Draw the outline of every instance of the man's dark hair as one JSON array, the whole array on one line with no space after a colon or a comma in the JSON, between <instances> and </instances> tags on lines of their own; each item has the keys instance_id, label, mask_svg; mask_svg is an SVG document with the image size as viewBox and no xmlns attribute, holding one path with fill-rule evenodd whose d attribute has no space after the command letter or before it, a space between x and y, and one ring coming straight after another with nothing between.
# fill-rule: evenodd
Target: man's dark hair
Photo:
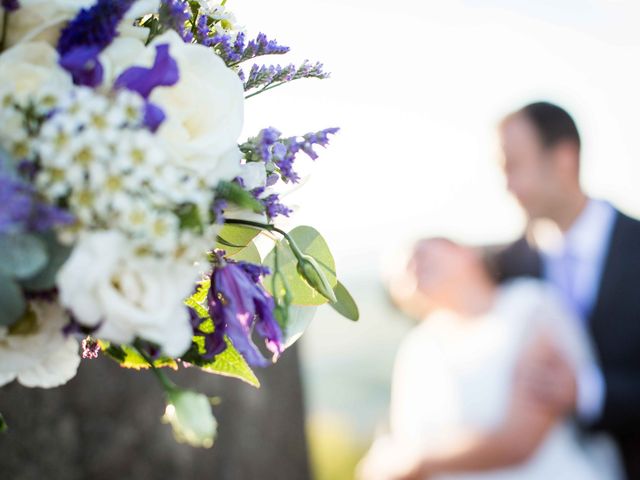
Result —
<instances>
[{"instance_id":1,"label":"man's dark hair","mask_svg":"<svg viewBox=\"0 0 640 480\"><path fill-rule=\"evenodd\" d=\"M562 108L549 102L538 102L527 105L517 112L525 116L534 126L538 133L542 143L547 148L553 147L564 141L569 141L575 143L579 150L581 143L581 139L576 124L570 114Z\"/></svg>"}]
</instances>

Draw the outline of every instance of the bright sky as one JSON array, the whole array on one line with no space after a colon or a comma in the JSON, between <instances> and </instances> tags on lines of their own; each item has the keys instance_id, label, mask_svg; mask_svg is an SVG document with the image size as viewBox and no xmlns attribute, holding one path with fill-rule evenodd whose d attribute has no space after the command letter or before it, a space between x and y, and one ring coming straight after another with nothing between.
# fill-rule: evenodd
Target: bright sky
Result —
<instances>
[{"instance_id":1,"label":"bright sky","mask_svg":"<svg viewBox=\"0 0 640 480\"><path fill-rule=\"evenodd\" d=\"M246 134L251 134L270 124L290 135L336 125L343 129L314 166L309 182L292 197L303 206L292 222L312 224L325 235L336 257L339 273L360 304L362 321L355 325L322 308L304 338L304 366L310 411L335 413L368 433L384 415L390 372L395 349L409 324L400 320L386 302L379 275L381 261L421 234L447 234L467 242L486 243L511 240L522 229L522 215L506 192L496 161L495 125L503 114L533 100L547 99L564 105L576 117L584 140L583 180L589 193L609 199L625 211L640 216L640 142L638 113L640 109L640 2L636 0L394 0L228 0L250 32L264 31L291 47L293 60L322 60L334 76L326 81L300 81L247 101Z\"/></svg>"},{"instance_id":2,"label":"bright sky","mask_svg":"<svg viewBox=\"0 0 640 480\"><path fill-rule=\"evenodd\" d=\"M549 99L565 105L576 117L585 140L584 182L590 192L610 199L623 209L640 215L640 195L635 195L640 178L638 123L640 74L640 2L603 0L468 0L383 2L378 0L228 0L240 20L252 34L259 29L292 47L292 60L322 60L334 76L327 81L304 80L247 101L246 134L250 134L271 123L289 135L335 125L343 130L318 162L308 183L294 198L304 206L294 221L313 224L327 237L344 269L359 266L374 252L424 233L446 233L471 242L501 241L516 235L521 227L520 212L503 190L503 180L496 166L494 125L503 113L534 99Z\"/></svg>"}]
</instances>

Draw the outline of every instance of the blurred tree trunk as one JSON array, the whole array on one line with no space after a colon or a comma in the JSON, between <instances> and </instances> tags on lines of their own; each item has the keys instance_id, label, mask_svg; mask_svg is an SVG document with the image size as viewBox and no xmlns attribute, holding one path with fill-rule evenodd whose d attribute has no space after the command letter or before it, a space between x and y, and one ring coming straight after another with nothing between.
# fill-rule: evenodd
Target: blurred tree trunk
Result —
<instances>
[{"instance_id":1,"label":"blurred tree trunk","mask_svg":"<svg viewBox=\"0 0 640 480\"><path fill-rule=\"evenodd\" d=\"M304 429L304 414L297 347L288 350L278 364L256 372L263 387L256 389L237 380L210 375L191 368L171 375L179 385L221 397L222 403L213 409L219 423L217 442L212 449L198 449L175 443L170 427L159 421L164 409L162 392L151 372L136 372L123 369L106 357L83 361L76 377L62 388L48 390L24 388L15 382L0 389L0 410L11 428L0 436L0 478L10 480L79 480L124 479L148 480L166 479L265 480L305 480L310 478Z\"/></svg>"}]
</instances>

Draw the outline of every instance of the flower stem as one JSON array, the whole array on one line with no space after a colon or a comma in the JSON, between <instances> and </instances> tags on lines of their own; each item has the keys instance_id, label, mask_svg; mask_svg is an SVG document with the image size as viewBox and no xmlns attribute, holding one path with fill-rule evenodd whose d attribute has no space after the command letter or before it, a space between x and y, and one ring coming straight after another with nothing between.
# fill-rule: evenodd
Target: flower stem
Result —
<instances>
[{"instance_id":1,"label":"flower stem","mask_svg":"<svg viewBox=\"0 0 640 480\"><path fill-rule=\"evenodd\" d=\"M147 354L139 340L134 341L134 347L137 351L147 362L164 390L168 393L178 389L177 385L169 379L167 375L162 371L156 367L154 363L152 358Z\"/></svg>"},{"instance_id":2,"label":"flower stem","mask_svg":"<svg viewBox=\"0 0 640 480\"><path fill-rule=\"evenodd\" d=\"M271 232L276 232L283 236L287 241L290 246L292 251L298 260L304 260L304 255L297 245L293 239L288 233L277 227L273 225L249 220L231 219L226 219L225 223L249 226L265 230Z\"/></svg>"}]
</instances>

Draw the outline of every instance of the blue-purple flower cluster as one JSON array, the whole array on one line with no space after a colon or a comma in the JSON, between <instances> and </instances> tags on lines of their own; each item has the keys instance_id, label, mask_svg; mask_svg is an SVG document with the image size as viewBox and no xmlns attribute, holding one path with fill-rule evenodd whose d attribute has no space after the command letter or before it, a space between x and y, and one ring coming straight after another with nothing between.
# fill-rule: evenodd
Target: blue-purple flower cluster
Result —
<instances>
[{"instance_id":1,"label":"blue-purple flower cluster","mask_svg":"<svg viewBox=\"0 0 640 480\"><path fill-rule=\"evenodd\" d=\"M57 49L60 56L60 65L70 72L75 84L95 87L102 83L104 72L97 56L116 38L118 25L135 0L99 0L92 7L81 10L75 18L62 31L57 45Z\"/></svg>"},{"instance_id":2,"label":"blue-purple flower cluster","mask_svg":"<svg viewBox=\"0 0 640 480\"><path fill-rule=\"evenodd\" d=\"M306 60L302 65L298 66L291 64L285 66L277 65L260 65L254 64L247 75L241 69L238 73L243 82L245 91L258 90L248 95L251 96L275 87L298 79L307 78L311 78L326 79L331 75L324 71L323 64L319 62L313 64Z\"/></svg>"},{"instance_id":3,"label":"blue-purple flower cluster","mask_svg":"<svg viewBox=\"0 0 640 480\"><path fill-rule=\"evenodd\" d=\"M301 137L294 137L282 138L282 134L276 128L270 127L263 130L255 137L240 146L249 161L261 161L268 165L273 164L277 169L277 173L283 181L296 183L301 179L293 167L298 154L302 151L314 161L318 156L314 149L315 145L326 147L329 142L329 136L337 133L339 128L329 128L314 132L308 133Z\"/></svg>"},{"instance_id":4,"label":"blue-purple flower cluster","mask_svg":"<svg viewBox=\"0 0 640 480\"><path fill-rule=\"evenodd\" d=\"M211 36L207 36L208 28L204 22L198 24L198 39L205 45L215 47L220 57L230 66L234 66L240 63L260 56L271 55L281 55L289 52L290 48L279 44L276 40L269 40L264 33L259 33L256 38L246 42L244 32L238 33L235 40L228 34L222 34Z\"/></svg>"},{"instance_id":5,"label":"blue-purple flower cluster","mask_svg":"<svg viewBox=\"0 0 640 480\"><path fill-rule=\"evenodd\" d=\"M38 194L32 186L18 177L0 172L0 210L0 234L35 232L44 232L58 225L67 225L73 223L73 216L66 211L46 203L38 198Z\"/></svg>"},{"instance_id":6,"label":"blue-purple flower cluster","mask_svg":"<svg viewBox=\"0 0 640 480\"><path fill-rule=\"evenodd\" d=\"M250 365L264 367L270 363L263 355L252 340L254 332L264 340L275 361L283 351L282 332L274 316L275 305L272 296L267 293L261 283L262 277L269 274L269 269L260 265L226 259L223 251L215 251L214 256L214 266L210 278L210 286L207 298L208 311L214 327L214 332L204 333L200 328L203 321L192 309L191 317L195 335L204 337L205 358L210 359L224 351L227 347L225 336L229 338L234 347L243 355Z\"/></svg>"}]
</instances>

